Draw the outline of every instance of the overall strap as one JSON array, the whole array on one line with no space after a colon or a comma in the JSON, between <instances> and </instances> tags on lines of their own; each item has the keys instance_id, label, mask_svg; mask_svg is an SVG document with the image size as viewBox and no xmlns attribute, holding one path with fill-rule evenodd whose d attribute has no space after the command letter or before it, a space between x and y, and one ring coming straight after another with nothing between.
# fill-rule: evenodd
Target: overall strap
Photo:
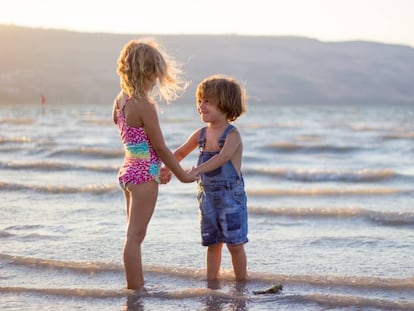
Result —
<instances>
[{"instance_id":1,"label":"overall strap","mask_svg":"<svg viewBox=\"0 0 414 311\"><path fill-rule=\"evenodd\" d=\"M207 127L203 127L202 129L201 127L200 133L199 140L198 144L199 142L199 149L201 150L205 147L206 139L206 131Z\"/></svg>"},{"instance_id":2,"label":"overall strap","mask_svg":"<svg viewBox=\"0 0 414 311\"><path fill-rule=\"evenodd\" d=\"M218 142L219 147L222 148L224 145L225 140L228 134L231 130L236 129L236 127L232 125L229 125L225 130L220 138ZM207 127L203 127L200 131L199 142L198 140L199 145L199 149L201 150L205 147L206 139L206 131Z\"/></svg>"},{"instance_id":3,"label":"overall strap","mask_svg":"<svg viewBox=\"0 0 414 311\"><path fill-rule=\"evenodd\" d=\"M236 127L230 124L225 130L220 138L218 143L220 148L222 148L224 145L225 140L228 134L231 130L236 129Z\"/></svg>"}]
</instances>

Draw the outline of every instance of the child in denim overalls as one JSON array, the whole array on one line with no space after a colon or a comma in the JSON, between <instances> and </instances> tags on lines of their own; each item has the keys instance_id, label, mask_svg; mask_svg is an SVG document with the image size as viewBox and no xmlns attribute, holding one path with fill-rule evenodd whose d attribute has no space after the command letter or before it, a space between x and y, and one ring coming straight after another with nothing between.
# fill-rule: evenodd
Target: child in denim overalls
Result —
<instances>
[{"instance_id":1,"label":"child in denim overalls","mask_svg":"<svg viewBox=\"0 0 414 311\"><path fill-rule=\"evenodd\" d=\"M207 126L197 130L174 153L179 162L198 146L200 150L198 164L195 169L199 177L197 198L201 215L201 230L202 244L207 247L207 280L216 280L220 271L222 246L224 242L230 251L234 273L237 281L246 280L247 263L244 245L248 240L247 235L247 204L243 178L241 172L242 150L242 142L240 134L236 128L228 122L234 121L245 112L246 104L246 93L239 83L232 78L219 75L215 75L205 79L198 85L196 93L197 103L197 109L203 122L207 123Z\"/></svg>"}]
</instances>

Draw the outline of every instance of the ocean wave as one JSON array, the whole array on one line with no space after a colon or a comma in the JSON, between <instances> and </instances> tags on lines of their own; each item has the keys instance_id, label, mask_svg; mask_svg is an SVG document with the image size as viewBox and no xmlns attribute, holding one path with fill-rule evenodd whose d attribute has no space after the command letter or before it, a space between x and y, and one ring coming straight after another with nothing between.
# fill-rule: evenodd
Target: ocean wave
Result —
<instances>
[{"instance_id":1,"label":"ocean wave","mask_svg":"<svg viewBox=\"0 0 414 311\"><path fill-rule=\"evenodd\" d=\"M118 185L114 184L106 185L104 184L88 185L77 187L73 187L62 185L31 185L16 183L9 183L0 181L0 191L31 191L44 193L55 194L72 194L79 193L102 194L111 193L119 189Z\"/></svg>"},{"instance_id":2,"label":"ocean wave","mask_svg":"<svg viewBox=\"0 0 414 311\"><path fill-rule=\"evenodd\" d=\"M332 188L314 188L306 189L302 188L290 189L277 189L273 188L263 189L247 189L247 195L259 197L280 196L310 197L333 196L384 196L406 194L413 194L414 190L407 189L387 188L360 188L356 189ZM111 193L119 189L118 184L92 184L79 186L55 185L13 183L0 181L0 191L32 191L41 193L60 194L74 194L79 193L102 194Z\"/></svg>"},{"instance_id":3,"label":"ocean wave","mask_svg":"<svg viewBox=\"0 0 414 311\"><path fill-rule=\"evenodd\" d=\"M406 212L383 212L375 211L359 208L295 208L291 207L271 208L265 208L248 206L249 214L256 215L261 215L283 217L306 218L321 218L344 219L360 219L376 223L381 225L400 226L414 226L414 213Z\"/></svg>"},{"instance_id":4,"label":"ocean wave","mask_svg":"<svg viewBox=\"0 0 414 311\"><path fill-rule=\"evenodd\" d=\"M295 152L318 153L338 153L343 154L343 153L356 151L361 149L361 147L349 146L344 146L324 144L316 144L312 145L308 144L301 144L293 142L287 142L277 142L270 145L264 146L263 148L268 150L280 152Z\"/></svg>"},{"instance_id":5,"label":"ocean wave","mask_svg":"<svg viewBox=\"0 0 414 311\"><path fill-rule=\"evenodd\" d=\"M402 290L414 290L414 277L400 278L386 278L366 276L332 275L290 275L254 272L250 271L248 276L249 281L269 284L279 283L284 284L300 284L312 286L327 287L347 287L357 289L362 288L376 290L393 290L397 291ZM86 273L123 272L123 265L115 263L96 262L90 261L81 262L71 261L64 261L12 255L0 253L0 260L5 261L9 264L19 265L43 268L49 269L49 268L69 270ZM170 267L155 265L144 265L144 271L147 273L198 280L204 278L205 274L205 269L196 269L177 267ZM232 281L234 276L231 271L222 273L223 280Z\"/></svg>"},{"instance_id":6,"label":"ocean wave","mask_svg":"<svg viewBox=\"0 0 414 311\"><path fill-rule=\"evenodd\" d=\"M360 188L356 189L322 188L317 188L305 189L299 188L297 189L253 189L247 190L248 195L255 196L295 196L304 197L308 196L312 197L323 196L383 196L401 194L412 194L414 190L410 190L391 188Z\"/></svg>"},{"instance_id":7,"label":"ocean wave","mask_svg":"<svg viewBox=\"0 0 414 311\"><path fill-rule=\"evenodd\" d=\"M332 275L285 275L281 274L259 273L249 273L249 279L256 281L266 282L270 284L275 282L276 279L278 283L287 284L299 284L323 287L345 287L357 289L388 290L394 290L396 291L405 290L409 291L414 289L414 277L400 278L386 278L367 276Z\"/></svg>"},{"instance_id":8,"label":"ocean wave","mask_svg":"<svg viewBox=\"0 0 414 311\"><path fill-rule=\"evenodd\" d=\"M0 152L5 153L7 152L8 153L21 151L22 149L21 147L15 146L10 146L4 147L6 146L0 146Z\"/></svg>"},{"instance_id":9,"label":"ocean wave","mask_svg":"<svg viewBox=\"0 0 414 311\"><path fill-rule=\"evenodd\" d=\"M28 266L34 266L39 267L60 269L73 270L79 272L91 273L92 272L119 272L123 271L123 266L119 264L112 263L96 262L91 262L59 261L60 260L46 259L22 256L16 256L5 254L0 253L0 260L6 261L10 263L15 265Z\"/></svg>"},{"instance_id":10,"label":"ocean wave","mask_svg":"<svg viewBox=\"0 0 414 311\"><path fill-rule=\"evenodd\" d=\"M414 302L403 300L395 301L387 299L379 299L364 297L357 295L346 295L319 293L303 294L290 294L286 295L280 294L276 295L256 296L248 293L228 292L206 288L190 288L159 291L134 291L125 289L109 290L94 288L49 288L21 287L0 286L0 293L25 293L54 296L103 299L112 298L120 298L125 297L134 301L141 298L152 298L176 300L187 299L213 298L221 300L213 304L219 304L226 301L237 301L255 303L262 303L275 301L282 302L294 305L299 303L302 307L305 304L317 304L323 307L336 308L340 307L344 308L355 307L364 309L376 308L384 310L414 310Z\"/></svg>"},{"instance_id":11,"label":"ocean wave","mask_svg":"<svg viewBox=\"0 0 414 311\"><path fill-rule=\"evenodd\" d=\"M408 176L404 176L397 173L391 169L379 169L375 170L369 169L365 169L353 171L337 170L302 169L282 169L284 168L276 169L256 169L248 168L243 170L243 173L247 175L258 175L282 178L289 180L305 182L328 182L332 181L341 182L377 182L399 177L404 177L408 178Z\"/></svg>"},{"instance_id":12,"label":"ocean wave","mask_svg":"<svg viewBox=\"0 0 414 311\"><path fill-rule=\"evenodd\" d=\"M105 126L110 125L114 126L112 125L114 124L111 118L107 119L92 118L88 119L90 118L86 119L79 120L81 121L79 122L86 125L90 124L95 125L99 125L99 126L103 125Z\"/></svg>"},{"instance_id":13,"label":"ocean wave","mask_svg":"<svg viewBox=\"0 0 414 311\"><path fill-rule=\"evenodd\" d=\"M372 125L374 124L360 123L361 124L354 123L356 124L349 124L349 128L350 128L356 131L360 131L365 132L363 131L374 132L393 131L400 131L404 129L399 125L381 124Z\"/></svg>"},{"instance_id":14,"label":"ocean wave","mask_svg":"<svg viewBox=\"0 0 414 311\"><path fill-rule=\"evenodd\" d=\"M33 141L32 138L25 136L18 136L14 137L0 137L0 144L15 143L30 143Z\"/></svg>"},{"instance_id":15,"label":"ocean wave","mask_svg":"<svg viewBox=\"0 0 414 311\"><path fill-rule=\"evenodd\" d=\"M193 298L212 297L236 300L248 300L249 296L242 296L206 288L192 288L158 291L136 291L125 289L113 290L109 290L94 288L45 288L23 287L14 287L0 286L0 292L7 293L27 293L58 296L68 297L91 298L119 298L132 296L132 298L143 298L147 297L152 298L171 299L175 300Z\"/></svg>"},{"instance_id":16,"label":"ocean wave","mask_svg":"<svg viewBox=\"0 0 414 311\"><path fill-rule=\"evenodd\" d=\"M405 139L414 139L414 132L404 132L400 133L393 133L382 135L383 139L391 140L396 139L394 140Z\"/></svg>"},{"instance_id":17,"label":"ocean wave","mask_svg":"<svg viewBox=\"0 0 414 311\"><path fill-rule=\"evenodd\" d=\"M5 229L7 230L0 230L0 239L15 238L19 240L25 241L27 242L32 241L37 242L40 240L59 240L61 237L57 235L45 234L34 233L24 234L16 234L8 232L7 233L8 228Z\"/></svg>"},{"instance_id":18,"label":"ocean wave","mask_svg":"<svg viewBox=\"0 0 414 311\"><path fill-rule=\"evenodd\" d=\"M108 172L112 173L116 172L120 168L117 166L92 165L80 165L71 163L57 162L43 161L21 162L0 162L0 169L21 170L51 171L81 170L99 172Z\"/></svg>"},{"instance_id":19,"label":"ocean wave","mask_svg":"<svg viewBox=\"0 0 414 311\"><path fill-rule=\"evenodd\" d=\"M56 226L34 225L17 225L15 226L11 226L0 230L0 239L5 239L12 238L24 241L54 240L58 240L61 239L61 234L70 231L62 226ZM27 233L27 231L46 231L49 233L33 233L31 232Z\"/></svg>"},{"instance_id":20,"label":"ocean wave","mask_svg":"<svg viewBox=\"0 0 414 311\"><path fill-rule=\"evenodd\" d=\"M290 298L294 299L296 303L299 300L308 303L316 303L321 306L325 308L336 308L334 309L343 308L355 307L359 310L369 309L374 308L382 310L414 310L414 302L404 301L394 301L386 299L377 299L358 296L315 293L316 294L298 295L294 295Z\"/></svg>"},{"instance_id":21,"label":"ocean wave","mask_svg":"<svg viewBox=\"0 0 414 311\"><path fill-rule=\"evenodd\" d=\"M8 238L13 236L15 235L11 233L6 231L7 230L0 230L0 239L3 238Z\"/></svg>"},{"instance_id":22,"label":"ocean wave","mask_svg":"<svg viewBox=\"0 0 414 311\"><path fill-rule=\"evenodd\" d=\"M9 117L11 118L4 118L0 120L1 123L6 124L23 125L32 124L36 121L32 118L15 118Z\"/></svg>"},{"instance_id":23,"label":"ocean wave","mask_svg":"<svg viewBox=\"0 0 414 311\"><path fill-rule=\"evenodd\" d=\"M283 122L273 123L275 122L270 123L266 123L252 122L244 124L243 123L243 128L248 129L255 129L253 130L262 129L273 129L271 130L278 129L290 129L301 128L301 125L292 121L287 121L282 123Z\"/></svg>"},{"instance_id":24,"label":"ocean wave","mask_svg":"<svg viewBox=\"0 0 414 311\"><path fill-rule=\"evenodd\" d=\"M129 291L125 290L113 290L97 289L89 288L91 289L83 288L45 288L23 287L16 287L0 286L0 292L5 293L28 293L46 295L60 296L67 297L73 297L96 298L114 298L127 296Z\"/></svg>"},{"instance_id":25,"label":"ocean wave","mask_svg":"<svg viewBox=\"0 0 414 311\"><path fill-rule=\"evenodd\" d=\"M124 151L122 148L116 149L105 149L89 147L80 147L76 148L71 148L54 151L50 153L49 157L60 156L67 156L65 155L74 156L88 157L97 158L122 158L124 155Z\"/></svg>"}]
</instances>

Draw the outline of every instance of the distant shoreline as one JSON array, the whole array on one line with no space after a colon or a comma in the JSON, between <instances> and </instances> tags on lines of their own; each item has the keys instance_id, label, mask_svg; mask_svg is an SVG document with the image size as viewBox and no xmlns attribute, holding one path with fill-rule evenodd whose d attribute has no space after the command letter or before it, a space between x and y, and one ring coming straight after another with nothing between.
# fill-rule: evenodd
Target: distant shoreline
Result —
<instances>
[{"instance_id":1,"label":"distant shoreline","mask_svg":"<svg viewBox=\"0 0 414 311\"><path fill-rule=\"evenodd\" d=\"M193 102L196 83L207 75L221 73L234 76L245 83L251 103L262 102L273 104L330 104L334 105L349 104L414 104L414 89L410 86L414 80L414 47L363 41L335 42L324 42L309 38L282 36L209 35L168 35L95 33L53 29L33 28L0 24L0 33L3 48L0 52L0 103L37 103L41 93L45 93L51 102L69 103L111 102L120 87L116 73L116 61L121 47L128 40L141 36L152 36L158 39L183 66L185 77L193 83L182 98L182 102Z\"/></svg>"}]
</instances>

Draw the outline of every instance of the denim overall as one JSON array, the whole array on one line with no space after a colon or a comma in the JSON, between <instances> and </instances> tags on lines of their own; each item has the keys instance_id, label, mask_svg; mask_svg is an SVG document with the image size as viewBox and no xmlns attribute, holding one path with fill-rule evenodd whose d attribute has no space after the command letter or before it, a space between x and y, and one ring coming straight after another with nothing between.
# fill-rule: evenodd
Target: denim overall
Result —
<instances>
[{"instance_id":1,"label":"denim overall","mask_svg":"<svg viewBox=\"0 0 414 311\"><path fill-rule=\"evenodd\" d=\"M248 229L247 222L247 200L244 188L244 181L242 176L239 176L231 161L230 160L222 166L212 171L201 174L198 184L198 189L197 198L199 205L201 217L200 221L202 242L203 246L213 245L219 243L234 244L234 245L248 242L247 233ZM200 150L198 166L220 152L209 152L203 151L206 139L206 126L200 130L199 145ZM219 147L222 148L228 133L236 127L229 125L223 133L219 140Z\"/></svg>"}]
</instances>

